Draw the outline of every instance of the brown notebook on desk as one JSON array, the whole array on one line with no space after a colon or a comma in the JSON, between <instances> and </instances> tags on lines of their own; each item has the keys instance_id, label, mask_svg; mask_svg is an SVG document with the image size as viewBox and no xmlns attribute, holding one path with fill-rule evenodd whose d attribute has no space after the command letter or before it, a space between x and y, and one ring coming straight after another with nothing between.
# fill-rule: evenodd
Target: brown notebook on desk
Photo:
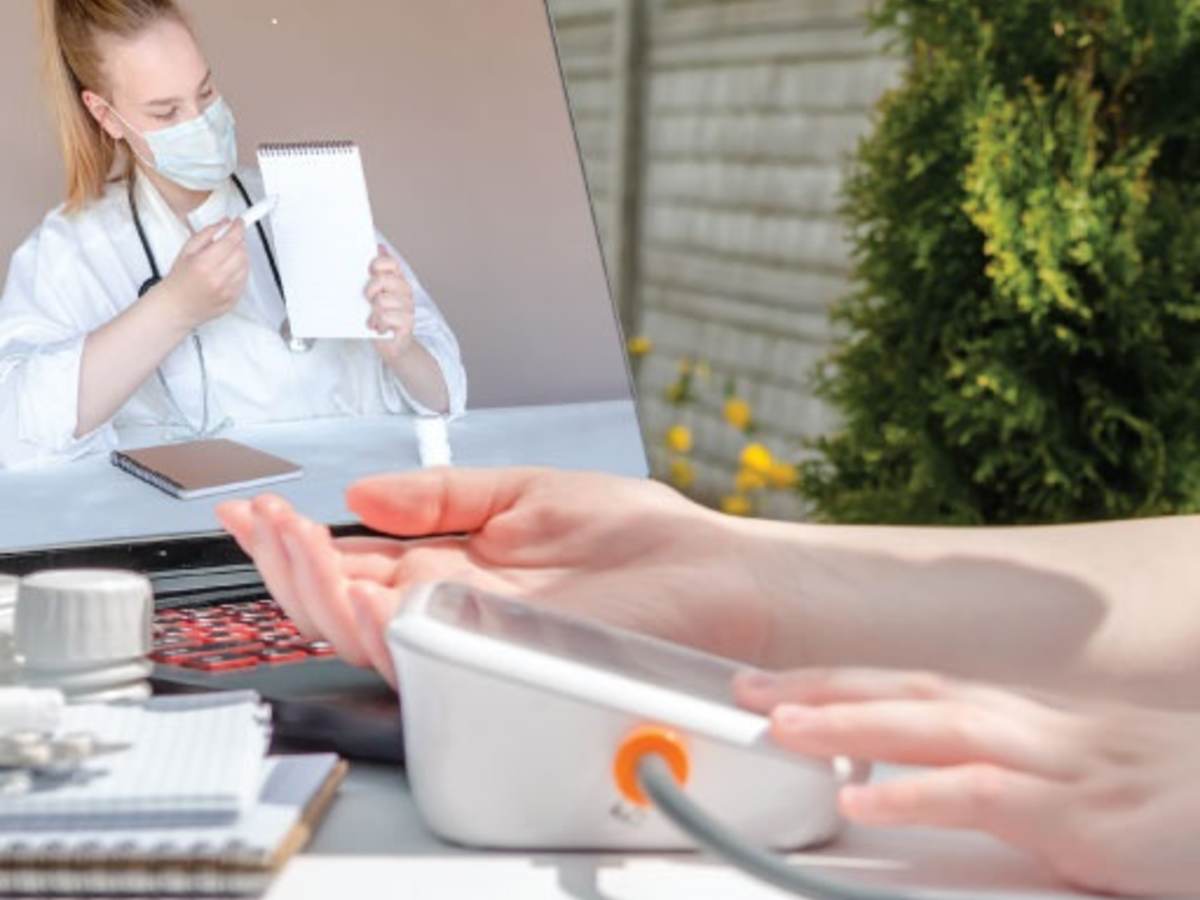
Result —
<instances>
[{"instance_id":1,"label":"brown notebook on desk","mask_svg":"<svg viewBox=\"0 0 1200 900\"><path fill-rule=\"evenodd\" d=\"M302 477L303 469L286 460L227 439L211 439L121 451L112 451L111 460L114 465L180 499L194 499L225 492L253 489L271 483Z\"/></svg>"}]
</instances>

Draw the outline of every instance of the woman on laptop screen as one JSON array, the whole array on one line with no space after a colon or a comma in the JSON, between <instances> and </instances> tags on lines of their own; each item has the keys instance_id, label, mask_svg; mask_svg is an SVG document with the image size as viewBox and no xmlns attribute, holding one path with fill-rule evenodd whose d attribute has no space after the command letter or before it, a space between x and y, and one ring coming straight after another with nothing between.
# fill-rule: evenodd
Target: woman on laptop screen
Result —
<instances>
[{"instance_id":1,"label":"woman on laptop screen","mask_svg":"<svg viewBox=\"0 0 1200 900\"><path fill-rule=\"evenodd\" d=\"M229 424L392 413L457 414L465 408L466 381L455 336L409 266L381 236L378 256L363 277L375 341L321 339L309 347L289 339L283 289L267 228L243 224L242 215L265 197L258 170L238 167L234 116L188 23L174 0L39 0L43 55L51 108L65 159L68 194L13 255L0 304L0 468L72 459L116 448L123 429L158 428L164 440L210 436Z\"/></svg>"}]
</instances>

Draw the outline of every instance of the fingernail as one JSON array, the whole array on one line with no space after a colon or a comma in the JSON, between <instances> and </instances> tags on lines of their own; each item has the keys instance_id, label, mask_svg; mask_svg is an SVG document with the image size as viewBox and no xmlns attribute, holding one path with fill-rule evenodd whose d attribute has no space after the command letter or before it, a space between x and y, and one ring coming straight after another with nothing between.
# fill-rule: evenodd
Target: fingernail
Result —
<instances>
[{"instance_id":1,"label":"fingernail","mask_svg":"<svg viewBox=\"0 0 1200 900\"><path fill-rule=\"evenodd\" d=\"M808 707L793 705L785 705L776 708L772 714L772 719L778 727L786 731L802 731L811 728L820 718L820 712Z\"/></svg>"}]
</instances>

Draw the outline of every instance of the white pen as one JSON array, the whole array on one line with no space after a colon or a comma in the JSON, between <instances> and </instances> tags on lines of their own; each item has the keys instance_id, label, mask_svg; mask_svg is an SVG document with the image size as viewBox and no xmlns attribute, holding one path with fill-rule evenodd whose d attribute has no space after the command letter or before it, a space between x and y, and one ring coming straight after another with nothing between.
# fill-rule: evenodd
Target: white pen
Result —
<instances>
[{"instance_id":1,"label":"white pen","mask_svg":"<svg viewBox=\"0 0 1200 900\"><path fill-rule=\"evenodd\" d=\"M253 205L239 217L247 229L275 211L279 199L278 195L271 195L263 200ZM212 241L214 243L221 240L228 232L233 223L229 222L214 234Z\"/></svg>"}]
</instances>

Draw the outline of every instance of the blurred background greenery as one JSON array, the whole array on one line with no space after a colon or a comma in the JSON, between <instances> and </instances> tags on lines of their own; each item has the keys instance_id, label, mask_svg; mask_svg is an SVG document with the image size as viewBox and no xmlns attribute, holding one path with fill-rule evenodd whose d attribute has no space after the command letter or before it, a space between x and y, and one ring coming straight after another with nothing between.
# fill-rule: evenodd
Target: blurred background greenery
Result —
<instances>
[{"instance_id":1,"label":"blurred background greenery","mask_svg":"<svg viewBox=\"0 0 1200 900\"><path fill-rule=\"evenodd\" d=\"M1200 505L1200 269L1196 84L1200 75L1199 0L877 0L551 0L598 223L630 345L655 473L703 501L735 513L856 522L1046 522L1189 511Z\"/></svg>"}]
</instances>

